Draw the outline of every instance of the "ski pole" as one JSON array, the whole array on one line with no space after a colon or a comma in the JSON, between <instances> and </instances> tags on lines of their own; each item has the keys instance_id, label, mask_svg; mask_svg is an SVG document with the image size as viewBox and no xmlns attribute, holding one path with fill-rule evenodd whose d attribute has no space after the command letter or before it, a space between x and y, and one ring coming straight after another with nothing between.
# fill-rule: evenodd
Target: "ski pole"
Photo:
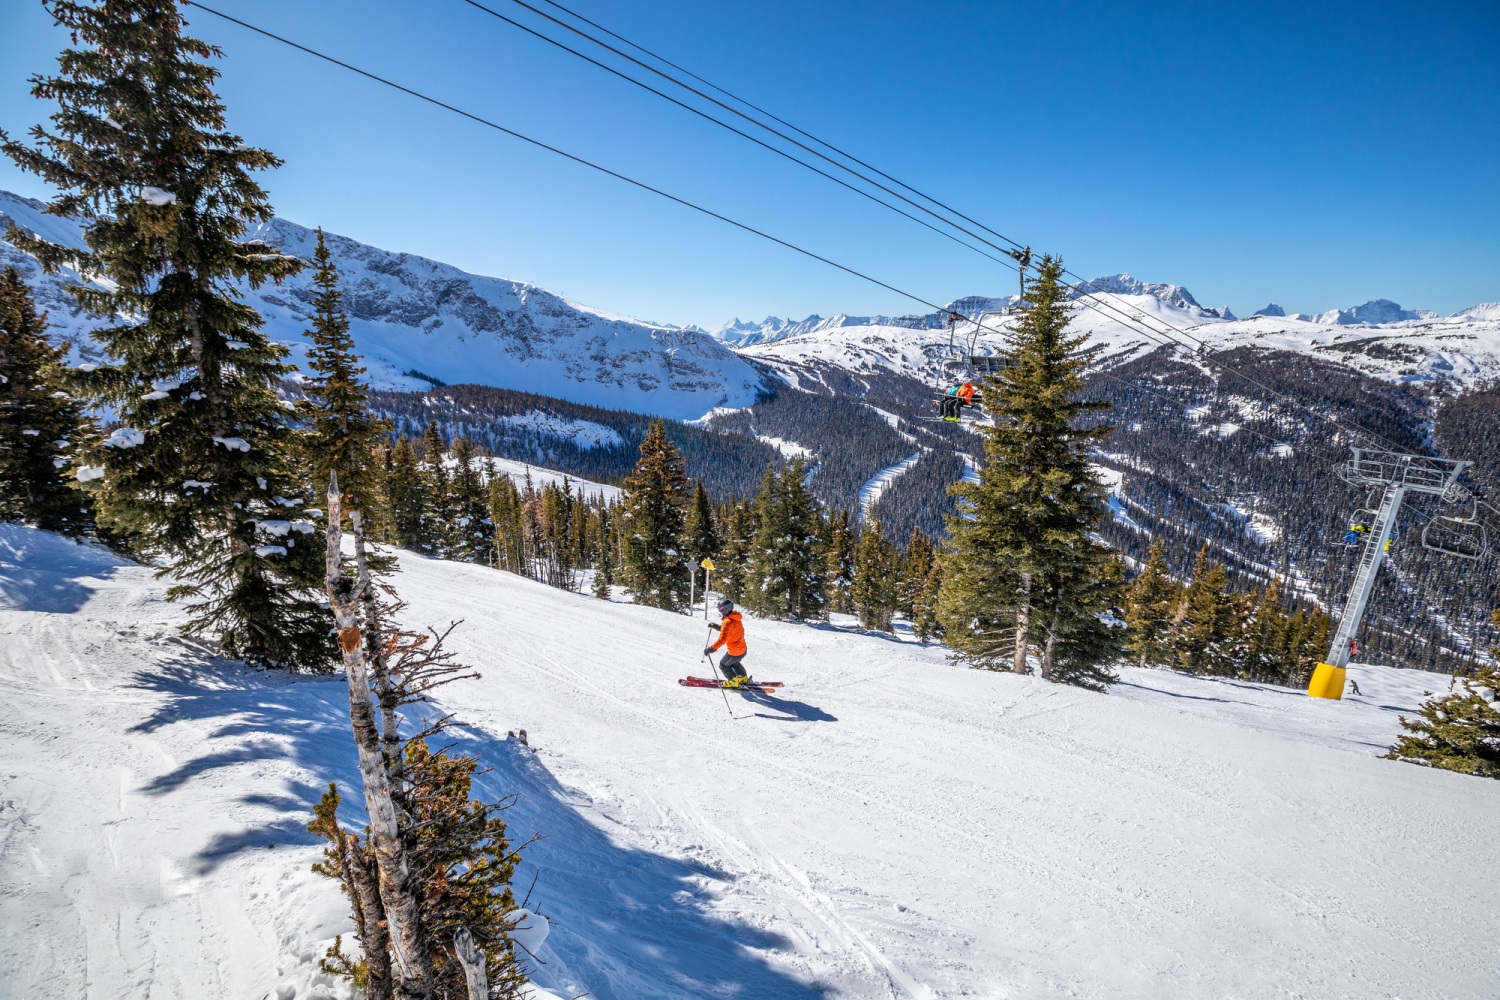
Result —
<instances>
[{"instance_id":1,"label":"ski pole","mask_svg":"<svg viewBox=\"0 0 1500 1000\"><path fill-rule=\"evenodd\" d=\"M727 694L726 690L723 686L725 679L721 674L715 661L710 652L709 653L706 647L704 655L710 664L713 672L716 679L720 680L720 690L727 710L732 718L734 718L732 708L727 699ZM705 642L707 647L708 641L712 636L712 630L710 627Z\"/></svg>"}]
</instances>

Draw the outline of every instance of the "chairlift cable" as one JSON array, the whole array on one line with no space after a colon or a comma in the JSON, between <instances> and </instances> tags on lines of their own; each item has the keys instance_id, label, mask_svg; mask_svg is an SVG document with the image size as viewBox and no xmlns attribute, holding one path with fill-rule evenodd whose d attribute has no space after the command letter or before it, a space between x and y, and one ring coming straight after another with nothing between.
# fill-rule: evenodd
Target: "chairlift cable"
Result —
<instances>
[{"instance_id":1,"label":"chairlift cable","mask_svg":"<svg viewBox=\"0 0 1500 1000\"><path fill-rule=\"evenodd\" d=\"M361 68L316 49L304 45L194 0L182 0L185 6L192 6L267 38L278 42L361 76L488 127L540 149L549 152L663 198L718 220L746 232L847 273L937 312L942 312L946 308L920 296L844 264L839 263L829 258L696 203L580 156L500 124L492 120L468 111L422 92ZM1318 411L1277 390L1205 353L1207 343L1156 317L1157 321L1175 332L1194 340L1200 349L1192 352L1225 371L1230 372L1274 395L1315 416L1321 417L1353 436L1363 435L1389 448L1395 447L1379 435L1360 428L1350 428L1333 416ZM1191 349L1188 345L1176 340L1171 333L1151 329L1113 305L1099 298L1087 289L1092 282L1079 278L1083 285L1076 290L1082 298L1092 300L1081 303L1097 312L1109 311L1122 318L1124 325L1159 342L1167 341L1173 346ZM1477 491L1462 486L1467 495L1474 496L1482 506L1494 513L1500 514L1500 508L1496 507ZM844 185L901 214L911 217L897 208L840 181ZM1006 331L1000 328L990 327L976 321L977 326L988 332L1003 335ZM789 159L828 177L824 172L783 152ZM990 255L950 235L957 242L994 260ZM764 146L768 145L745 134L744 136ZM463 0L481 9L488 10L470 0ZM682 103L663 94L661 96L678 104ZM994 234L1007 242L1016 243L999 234ZM575 50L567 49L583 58L589 59ZM744 134L731 126L724 125L739 134ZM1075 273L1064 269L1064 273L1077 277ZM938 218L942 218L929 210L922 209ZM704 114L709 120L725 124ZM661 94L653 88L645 87L655 93ZM496 14L511 23L516 23ZM883 185L876 185L887 191ZM782 152L769 146L773 151ZM618 71L610 70L620 76ZM538 34L528 28L532 34ZM961 227L955 227L966 233ZM1006 261L997 261L1003 265ZM981 227L991 232L987 227ZM1003 248L995 247L1005 252Z\"/></svg>"},{"instance_id":2,"label":"chairlift cable","mask_svg":"<svg viewBox=\"0 0 1500 1000\"><path fill-rule=\"evenodd\" d=\"M1016 257L1012 252L799 141L610 44L522 0L510 0L517 5L649 71L857 177L992 248ZM1023 244L973 219L937 199L743 99L552 0L542 1L675 69L883 177L1018 249ZM581 53L474 0L462 1L551 43L773 151L917 222L912 215L834 177L815 167ZM1078 280L1077 294L1092 301L1094 311L1108 310L1128 328L1143 332L1154 322L1173 332L1157 331L1158 335L1176 341L1173 333L1192 342L1194 354L1207 358L1208 342L1160 317L1152 317L1126 304L1136 315L1130 315L1091 291L1094 282L1064 267L1063 273ZM1271 395L1318 416L1354 437L1364 437L1395 451L1397 446L1376 433L1357 425L1349 426L1331 415L1313 410L1293 397L1214 358L1211 363L1246 380ZM943 234L994 261L996 257L948 234ZM942 232L926 222L927 228ZM1019 269L1024 278L1024 263Z\"/></svg>"}]
</instances>

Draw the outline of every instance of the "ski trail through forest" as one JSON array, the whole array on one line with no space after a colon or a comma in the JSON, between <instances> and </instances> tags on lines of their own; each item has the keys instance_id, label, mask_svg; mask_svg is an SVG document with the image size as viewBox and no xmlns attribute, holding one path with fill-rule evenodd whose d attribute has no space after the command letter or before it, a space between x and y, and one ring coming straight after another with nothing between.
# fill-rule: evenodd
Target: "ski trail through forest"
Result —
<instances>
[{"instance_id":1,"label":"ski trail through forest","mask_svg":"<svg viewBox=\"0 0 1500 1000\"><path fill-rule=\"evenodd\" d=\"M456 738L490 770L476 779L483 797L518 796L505 815L514 839L546 835L525 850L516 892L552 922L531 977L553 997L587 993L601 1000L696 1000L708 996L917 1000L963 996L1100 997L1279 995L1357 997L1490 995L1499 987L1489 944L1500 931L1500 886L1468 877L1452 858L1483 853L1500 818L1494 783L1377 759L1434 675L1355 666L1365 697L1332 704L1257 685L1130 669L1107 696L948 665L941 648L839 628L746 619L751 674L787 682L774 696L690 691L675 680L701 667L702 619L570 594L504 573L402 553L394 578L413 626L461 620L450 646L484 676L446 688L440 706L470 724ZM348 823L361 822L343 681L245 670L176 635L180 614L149 570L35 531L0 527L0 679L13 694L0 733L14 751L0 769L0 959L15 995L38 998L179 996L348 997L347 986L317 972L317 959L350 919L336 886L308 871L320 848L304 826L329 780L344 789ZM526 728L529 748L506 734Z\"/></svg>"}]
</instances>

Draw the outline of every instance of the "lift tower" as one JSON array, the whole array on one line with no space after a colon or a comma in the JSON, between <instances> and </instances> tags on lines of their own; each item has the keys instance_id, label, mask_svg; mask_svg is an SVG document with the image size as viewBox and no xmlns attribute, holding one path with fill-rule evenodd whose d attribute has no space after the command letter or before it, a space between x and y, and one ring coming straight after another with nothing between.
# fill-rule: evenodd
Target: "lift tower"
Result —
<instances>
[{"instance_id":1,"label":"lift tower","mask_svg":"<svg viewBox=\"0 0 1500 1000\"><path fill-rule=\"evenodd\" d=\"M1340 477L1352 485L1384 489L1383 496L1372 525L1366 531L1357 571L1326 660L1317 664L1311 678L1307 694L1312 697L1340 699L1344 688L1350 645L1363 616L1403 498L1408 491L1436 495L1452 503L1467 492L1457 481L1460 474L1471 462L1384 451L1375 451L1354 447L1352 456L1339 470Z\"/></svg>"}]
</instances>

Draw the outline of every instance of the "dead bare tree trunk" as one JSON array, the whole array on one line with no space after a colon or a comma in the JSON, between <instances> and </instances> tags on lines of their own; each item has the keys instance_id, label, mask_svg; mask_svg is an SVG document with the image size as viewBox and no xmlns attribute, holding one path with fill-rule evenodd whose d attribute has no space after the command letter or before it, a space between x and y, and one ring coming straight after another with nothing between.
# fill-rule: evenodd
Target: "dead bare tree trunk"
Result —
<instances>
[{"instance_id":1,"label":"dead bare tree trunk","mask_svg":"<svg viewBox=\"0 0 1500 1000\"><path fill-rule=\"evenodd\" d=\"M1050 680L1057 636L1055 629L1049 629L1041 659L1040 677Z\"/></svg>"},{"instance_id":2,"label":"dead bare tree trunk","mask_svg":"<svg viewBox=\"0 0 1500 1000\"><path fill-rule=\"evenodd\" d=\"M372 705L366 652L359 624L360 597L356 583L341 573L341 500L335 476L331 476L329 489L325 587L338 629L338 639L348 686L351 720L370 828L369 842L377 865L379 895L388 923L395 969L395 995L398 1000L424 1000L431 995L432 976L418 918L418 904L409 886L410 878L384 754Z\"/></svg>"},{"instance_id":3,"label":"dead bare tree trunk","mask_svg":"<svg viewBox=\"0 0 1500 1000\"><path fill-rule=\"evenodd\" d=\"M1023 674L1028 672L1026 653L1028 644L1031 606L1030 601L1032 578L1031 573L1022 573L1018 593L1020 598L1016 613L1016 626L1015 645L1012 668L1014 673Z\"/></svg>"},{"instance_id":4,"label":"dead bare tree trunk","mask_svg":"<svg viewBox=\"0 0 1500 1000\"><path fill-rule=\"evenodd\" d=\"M489 994L484 955L477 946L468 927L462 925L454 936L454 946L456 955L466 977L469 1000L489 1000Z\"/></svg>"},{"instance_id":5,"label":"dead bare tree trunk","mask_svg":"<svg viewBox=\"0 0 1500 1000\"><path fill-rule=\"evenodd\" d=\"M382 625L377 593L369 568L361 511L352 511L350 515L356 555L357 587L363 617L365 648L374 683L375 693L380 708L382 742L389 775L393 781L399 783L404 769L398 725L399 695L392 681L389 659L388 638Z\"/></svg>"},{"instance_id":6,"label":"dead bare tree trunk","mask_svg":"<svg viewBox=\"0 0 1500 1000\"><path fill-rule=\"evenodd\" d=\"M393 994L390 963L389 942L384 911L378 893L377 874L370 866L367 852L362 849L349 851L346 846L342 848L344 869L354 890L353 899L355 906L357 932L364 952L368 977L367 1000L392 1000ZM347 838L341 828L339 834L341 842L347 845Z\"/></svg>"}]
</instances>

